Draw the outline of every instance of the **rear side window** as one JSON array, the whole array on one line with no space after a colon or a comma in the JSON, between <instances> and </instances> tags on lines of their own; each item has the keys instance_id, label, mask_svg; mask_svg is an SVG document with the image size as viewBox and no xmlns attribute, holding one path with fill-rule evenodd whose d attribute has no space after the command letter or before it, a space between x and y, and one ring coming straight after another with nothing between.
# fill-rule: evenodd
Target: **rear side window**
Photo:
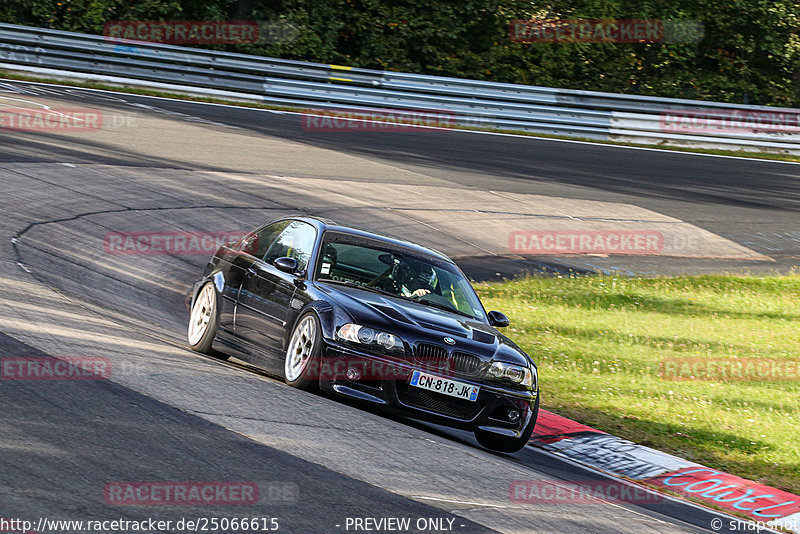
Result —
<instances>
[{"instance_id":1,"label":"rear side window","mask_svg":"<svg viewBox=\"0 0 800 534\"><path fill-rule=\"evenodd\" d=\"M316 229L311 225L307 223L299 221L295 221L288 225L276 240L272 244L264 259L268 263L272 264L277 258L284 257L290 257L296 259L299 265L299 269L305 269L313 251L314 244L316 240Z\"/></svg>"},{"instance_id":2,"label":"rear side window","mask_svg":"<svg viewBox=\"0 0 800 534\"><path fill-rule=\"evenodd\" d=\"M284 220L270 224L246 237L240 244L239 249L240 250L258 258L263 258L275 240L291 221Z\"/></svg>"}]
</instances>

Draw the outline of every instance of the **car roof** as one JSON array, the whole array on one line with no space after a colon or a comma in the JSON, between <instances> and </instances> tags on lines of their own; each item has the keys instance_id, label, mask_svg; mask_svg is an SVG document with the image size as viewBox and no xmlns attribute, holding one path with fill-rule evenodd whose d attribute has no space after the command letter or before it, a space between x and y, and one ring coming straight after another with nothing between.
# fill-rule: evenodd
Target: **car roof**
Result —
<instances>
[{"instance_id":1,"label":"car roof","mask_svg":"<svg viewBox=\"0 0 800 534\"><path fill-rule=\"evenodd\" d=\"M329 230L382 241L393 245L409 249L418 253L432 256L450 263L455 263L448 256L434 249L388 235L365 230L352 226L343 225L329 219L319 217L307 216L286 217L288 218L303 221L313 225L321 231Z\"/></svg>"}]
</instances>

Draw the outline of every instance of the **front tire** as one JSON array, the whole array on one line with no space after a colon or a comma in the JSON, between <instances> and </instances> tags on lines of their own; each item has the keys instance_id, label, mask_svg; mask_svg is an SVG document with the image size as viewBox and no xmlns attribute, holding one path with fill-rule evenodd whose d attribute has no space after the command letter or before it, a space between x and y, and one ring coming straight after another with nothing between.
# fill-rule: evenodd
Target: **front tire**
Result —
<instances>
[{"instance_id":1,"label":"front tire","mask_svg":"<svg viewBox=\"0 0 800 534\"><path fill-rule=\"evenodd\" d=\"M285 357L284 372L285 381L290 386L308 391L316 391L319 387L319 377L315 375L315 370L319 370L319 364L321 357L322 347L321 326L319 320L314 312L309 312L299 317L288 343Z\"/></svg>"},{"instance_id":2,"label":"front tire","mask_svg":"<svg viewBox=\"0 0 800 534\"><path fill-rule=\"evenodd\" d=\"M195 351L207 354L213 354L212 346L217 330L217 296L215 287L212 282L207 282L198 293L191 310L187 334L189 345Z\"/></svg>"}]
</instances>

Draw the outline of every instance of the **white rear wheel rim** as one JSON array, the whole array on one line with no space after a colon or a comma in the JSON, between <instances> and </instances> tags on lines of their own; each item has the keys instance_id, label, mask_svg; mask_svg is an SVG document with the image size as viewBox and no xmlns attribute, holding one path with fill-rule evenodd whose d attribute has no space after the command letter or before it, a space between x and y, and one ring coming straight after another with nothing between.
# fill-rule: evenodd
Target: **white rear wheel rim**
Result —
<instances>
[{"instance_id":1,"label":"white rear wheel rim","mask_svg":"<svg viewBox=\"0 0 800 534\"><path fill-rule=\"evenodd\" d=\"M188 335L189 342L192 346L198 344L208 329L212 316L216 309L216 294L213 284L210 283L205 285L196 299L190 317Z\"/></svg>"},{"instance_id":2,"label":"white rear wheel rim","mask_svg":"<svg viewBox=\"0 0 800 534\"><path fill-rule=\"evenodd\" d=\"M316 323L313 316L307 316L299 323L295 329L287 349L285 361L285 376L287 381L294 381L301 377L307 366L315 350L316 336Z\"/></svg>"}]
</instances>

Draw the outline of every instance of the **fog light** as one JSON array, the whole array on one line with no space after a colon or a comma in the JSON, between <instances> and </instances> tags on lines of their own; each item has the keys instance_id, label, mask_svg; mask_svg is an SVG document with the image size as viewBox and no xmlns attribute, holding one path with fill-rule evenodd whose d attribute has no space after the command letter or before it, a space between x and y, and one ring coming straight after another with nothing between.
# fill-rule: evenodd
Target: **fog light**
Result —
<instances>
[{"instance_id":1,"label":"fog light","mask_svg":"<svg viewBox=\"0 0 800 534\"><path fill-rule=\"evenodd\" d=\"M357 381L361 378L361 374L359 370L351 367L347 369L345 375L348 380L353 381Z\"/></svg>"},{"instance_id":2,"label":"fog light","mask_svg":"<svg viewBox=\"0 0 800 534\"><path fill-rule=\"evenodd\" d=\"M507 413L507 417L510 422L516 422L520 419L521 415L520 411L516 409L509 409Z\"/></svg>"}]
</instances>

